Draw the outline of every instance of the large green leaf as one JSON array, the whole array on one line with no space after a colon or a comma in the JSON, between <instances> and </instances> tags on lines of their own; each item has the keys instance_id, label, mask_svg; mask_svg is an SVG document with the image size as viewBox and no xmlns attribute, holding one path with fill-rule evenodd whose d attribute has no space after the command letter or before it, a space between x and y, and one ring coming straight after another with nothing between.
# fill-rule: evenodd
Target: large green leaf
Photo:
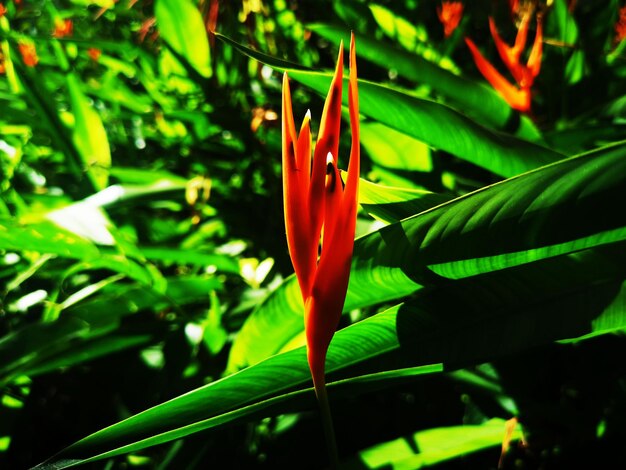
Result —
<instances>
[{"instance_id":1,"label":"large green leaf","mask_svg":"<svg viewBox=\"0 0 626 470\"><path fill-rule=\"evenodd\" d=\"M297 387L302 390L310 377L304 349L301 348L269 359L257 365L193 391L150 409L94 434L64 450L40 468L64 468L78 463L93 456L100 458L123 453L179 438L189 434L245 418L277 403L283 408L288 401L299 396L288 392ZM341 369L398 348L393 314L382 314L339 333L328 353L327 370L331 371ZM411 369L409 376L442 371L440 365ZM311 390L307 389L307 406L313 406ZM391 374L392 378L397 376L406 377L406 371L401 370Z\"/></svg>"},{"instance_id":2,"label":"large green leaf","mask_svg":"<svg viewBox=\"0 0 626 470\"><path fill-rule=\"evenodd\" d=\"M421 374L442 371L440 363L451 369L512 354L536 345L592 334L612 332L626 327L626 287L623 245L612 249L589 250L582 254L556 258L474 278L452 282L440 288L424 290L413 299L338 332L328 350L327 369L331 376L340 377L342 369L365 362L370 359L386 357L391 365L399 353L403 364L413 364L411 369L395 369L363 379L357 378L349 393L354 394L367 389L366 383L402 379ZM292 411L313 405L312 401L298 402L310 377L303 347L270 358L255 365L145 411L89 436L67 448L38 468L44 469L61 468L137 450L183 437L189 434L236 421ZM331 384L330 399L343 388L337 383L337 392Z\"/></svg>"},{"instance_id":3,"label":"large green leaf","mask_svg":"<svg viewBox=\"0 0 626 470\"><path fill-rule=\"evenodd\" d=\"M212 73L210 62L210 52L207 34L200 12L195 4L190 0L157 0L154 9L158 27L162 37L172 48L175 52L187 60L192 67L202 76L206 78L210 77Z\"/></svg>"},{"instance_id":4,"label":"large green leaf","mask_svg":"<svg viewBox=\"0 0 626 470\"><path fill-rule=\"evenodd\" d=\"M564 157L560 153L518 138L483 127L465 116L442 104L418 98L412 95L380 84L359 80L360 112L366 116L434 147L445 151L504 177L510 177L555 161ZM289 69L273 63L267 64L279 70L287 70L290 77L324 95L329 91L332 74ZM241 52L262 62L266 56L258 52L229 40L228 44L234 44ZM348 104L347 94L344 95L344 105ZM346 77L344 89L348 88Z\"/></svg>"},{"instance_id":5,"label":"large green leaf","mask_svg":"<svg viewBox=\"0 0 626 470\"><path fill-rule=\"evenodd\" d=\"M391 46L370 36L364 35L358 37L357 55L382 67L392 66L403 77L418 83L427 85L450 101L458 110L475 118L486 125L503 130L507 129L515 119L515 112L495 90L452 72L415 54ZM323 24L307 25L312 31L337 44L342 40L348 44L350 39L350 32L341 27ZM512 129L517 136L530 140L540 140L541 134L528 117L520 116L517 128Z\"/></svg>"},{"instance_id":6,"label":"large green leaf","mask_svg":"<svg viewBox=\"0 0 626 470\"><path fill-rule=\"evenodd\" d=\"M620 144L559 162L479 190L383 228L356 240L348 293L344 310L371 305L407 295L421 284L439 282L441 276L452 279L463 278L626 239L626 212L610 210L626 189L626 144ZM252 364L278 351L303 329L301 296L294 278L290 278L267 298L252 314L242 328L231 350L230 369Z\"/></svg>"}]
</instances>

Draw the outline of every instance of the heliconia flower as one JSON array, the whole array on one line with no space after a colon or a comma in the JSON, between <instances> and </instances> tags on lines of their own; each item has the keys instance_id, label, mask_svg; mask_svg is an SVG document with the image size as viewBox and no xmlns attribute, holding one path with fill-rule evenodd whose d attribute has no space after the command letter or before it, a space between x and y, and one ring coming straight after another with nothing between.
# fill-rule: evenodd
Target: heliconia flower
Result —
<instances>
[{"instance_id":1,"label":"heliconia flower","mask_svg":"<svg viewBox=\"0 0 626 470\"><path fill-rule=\"evenodd\" d=\"M55 19L55 28L52 34L54 38L61 38L71 36L73 33L73 21L70 19L60 20L62 19Z\"/></svg>"},{"instance_id":2,"label":"heliconia flower","mask_svg":"<svg viewBox=\"0 0 626 470\"><path fill-rule=\"evenodd\" d=\"M36 50L34 45L30 43L18 42L18 48L23 60L24 64L28 67L34 67L39 61Z\"/></svg>"},{"instance_id":3,"label":"heliconia flower","mask_svg":"<svg viewBox=\"0 0 626 470\"><path fill-rule=\"evenodd\" d=\"M358 99L355 42L353 34L350 47L349 106L352 144L345 188L342 183L337 163L341 115L343 63L343 44L341 44L336 69L324 107L318 137L311 165L311 147L310 112L306 113L298 136L294 122L288 75L284 75L282 104L283 182L285 219L288 247L305 306L305 326L307 342L307 356L317 397L326 390L324 372L327 350L339 322L347 290L354 242L360 164ZM318 261L319 238L322 238L321 253Z\"/></svg>"},{"instance_id":4,"label":"heliconia flower","mask_svg":"<svg viewBox=\"0 0 626 470\"><path fill-rule=\"evenodd\" d=\"M437 7L437 14L440 21L444 27L444 35L446 38L450 37L461 21L463 14L464 5L460 2L443 1L441 5Z\"/></svg>"},{"instance_id":5,"label":"heliconia flower","mask_svg":"<svg viewBox=\"0 0 626 470\"><path fill-rule=\"evenodd\" d=\"M538 17L535 39L526 64L520 62L521 54L526 45L529 21L529 17L525 15L522 19L513 47L506 44L500 36L492 18L489 18L490 30L498 52L503 62L519 86L512 84L500 74L496 68L483 56L470 38L465 38L466 43L480 72L489 82L504 98L511 107L522 112L530 112L531 100L531 88L540 71L543 46L543 32L542 21Z\"/></svg>"}]
</instances>

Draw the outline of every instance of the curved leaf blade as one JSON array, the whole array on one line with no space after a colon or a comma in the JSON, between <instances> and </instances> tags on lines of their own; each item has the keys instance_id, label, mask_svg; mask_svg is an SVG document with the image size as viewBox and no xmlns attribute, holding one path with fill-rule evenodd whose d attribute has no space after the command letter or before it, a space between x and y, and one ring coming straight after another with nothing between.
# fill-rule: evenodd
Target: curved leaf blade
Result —
<instances>
[{"instance_id":1,"label":"curved leaf blade","mask_svg":"<svg viewBox=\"0 0 626 470\"><path fill-rule=\"evenodd\" d=\"M510 177L539 167L561 159L563 155L547 148L518 138L483 127L465 116L442 104L418 98L410 94L381 85L363 80L358 80L360 111L363 115L413 137L438 149L443 150L503 177ZM291 78L309 87L323 95L327 93L332 77L329 73L312 72L287 68L272 61L268 65L279 70L287 70ZM237 43L237 50L264 63L267 56ZM344 106L348 104L347 94L344 98ZM236 44L230 39L228 44Z\"/></svg>"},{"instance_id":2,"label":"curved leaf blade","mask_svg":"<svg viewBox=\"0 0 626 470\"><path fill-rule=\"evenodd\" d=\"M329 349L327 367L330 373L383 356L394 358L399 352L405 365L407 360L415 367L395 370L345 381L345 385L354 385L350 393L358 393L370 385L386 385L381 380L399 380L421 374L442 372L442 366L452 369L515 353L533 346L590 334L602 334L626 328L626 276L623 245L614 249L589 250L582 254L557 258L514 268L502 273L491 273L422 292L411 301L397 306L338 332ZM133 416L87 437L67 448L37 468L42 469L64 468L156 445L231 422L299 409L307 405L298 400L305 394L311 395L311 390L302 388L310 381L304 347L279 355Z\"/></svg>"},{"instance_id":3,"label":"curved leaf blade","mask_svg":"<svg viewBox=\"0 0 626 470\"><path fill-rule=\"evenodd\" d=\"M619 211L606 212L626 191L626 144L622 143L559 162L479 190L383 228L356 240L349 287L344 311L403 297L418 289L420 285L442 282L441 276L451 279L460 279L528 263L626 239L626 213ZM276 352L303 329L302 306L294 279L289 279L266 299L248 319L239 333L231 351L230 370L256 362Z\"/></svg>"}]
</instances>

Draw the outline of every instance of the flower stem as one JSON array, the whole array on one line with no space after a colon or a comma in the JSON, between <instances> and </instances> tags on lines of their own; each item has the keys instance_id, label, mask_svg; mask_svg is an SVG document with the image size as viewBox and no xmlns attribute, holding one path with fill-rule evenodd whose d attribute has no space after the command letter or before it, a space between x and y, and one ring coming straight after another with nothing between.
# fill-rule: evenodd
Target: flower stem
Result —
<instances>
[{"instance_id":1,"label":"flower stem","mask_svg":"<svg viewBox=\"0 0 626 470\"><path fill-rule=\"evenodd\" d=\"M339 460L331 413L327 394L326 385L322 383L321 387L316 387L316 393L320 409L324 433L329 456L331 470L339 470Z\"/></svg>"}]
</instances>

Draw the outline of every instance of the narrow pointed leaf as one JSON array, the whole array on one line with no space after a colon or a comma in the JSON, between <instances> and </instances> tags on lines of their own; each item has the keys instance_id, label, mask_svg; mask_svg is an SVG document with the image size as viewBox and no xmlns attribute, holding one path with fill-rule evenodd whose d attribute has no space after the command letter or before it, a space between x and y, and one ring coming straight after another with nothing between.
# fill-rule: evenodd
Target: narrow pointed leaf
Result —
<instances>
[{"instance_id":1,"label":"narrow pointed leaf","mask_svg":"<svg viewBox=\"0 0 626 470\"><path fill-rule=\"evenodd\" d=\"M445 151L504 177L510 177L561 159L563 155L539 145L483 127L461 114L448 107L432 101L421 99L389 87L370 82L359 80L360 113L437 148ZM327 93L332 78L331 74L298 70L289 70L290 79L298 81L324 95ZM253 58L262 61L264 57L253 50L238 44L237 49ZM285 70L271 64L267 64L281 70ZM347 106L347 96L343 103Z\"/></svg>"},{"instance_id":2,"label":"narrow pointed leaf","mask_svg":"<svg viewBox=\"0 0 626 470\"><path fill-rule=\"evenodd\" d=\"M70 73L67 77L67 85L71 104L71 108L74 115L74 142L82 158L83 169L87 172L95 188L100 191L107 186L109 170L111 166L111 155L108 140L104 126L98 114L91 106L80 88L77 77Z\"/></svg>"}]
</instances>

